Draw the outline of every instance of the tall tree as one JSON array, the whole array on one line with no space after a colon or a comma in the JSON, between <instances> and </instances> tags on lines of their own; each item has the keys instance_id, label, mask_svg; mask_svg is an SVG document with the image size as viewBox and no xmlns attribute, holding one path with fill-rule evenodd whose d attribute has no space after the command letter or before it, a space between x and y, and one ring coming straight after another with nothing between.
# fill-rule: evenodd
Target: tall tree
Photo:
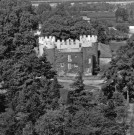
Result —
<instances>
[{"instance_id":1,"label":"tall tree","mask_svg":"<svg viewBox=\"0 0 134 135\"><path fill-rule=\"evenodd\" d=\"M125 97L125 98L129 100L130 97L130 101L133 100L133 78L133 59L133 52L134 54L133 46L134 44L133 39L130 39L127 44L127 45L120 48L117 53L116 58L114 58L111 62L111 64L109 68L105 73L104 75L106 79L107 83L104 85L103 90L106 96L107 95L110 99L113 94L113 92L116 90L122 93Z\"/></svg>"},{"instance_id":2,"label":"tall tree","mask_svg":"<svg viewBox=\"0 0 134 135\"><path fill-rule=\"evenodd\" d=\"M77 75L73 84L71 84L71 86L72 90L70 91L69 91L68 95L68 99L69 109L70 113L74 114L78 111L82 109L80 108L88 108L93 105L91 105L91 100L92 94L89 92L85 91L85 86L83 82L82 75L81 71L80 73L79 71L78 76Z\"/></svg>"},{"instance_id":3,"label":"tall tree","mask_svg":"<svg viewBox=\"0 0 134 135\"><path fill-rule=\"evenodd\" d=\"M43 12L47 11L51 11L52 9L49 3L43 3L38 5L36 13L39 15L43 14Z\"/></svg>"},{"instance_id":4,"label":"tall tree","mask_svg":"<svg viewBox=\"0 0 134 135\"><path fill-rule=\"evenodd\" d=\"M38 18L39 22L42 23L48 18L51 13L52 9L52 8L49 3L41 3L41 5L40 3L36 9L36 11Z\"/></svg>"},{"instance_id":5,"label":"tall tree","mask_svg":"<svg viewBox=\"0 0 134 135\"><path fill-rule=\"evenodd\" d=\"M60 108L55 110L47 110L47 113L45 114L41 117L39 119L36 123L36 130L37 134L42 135L42 134L49 135L63 135L68 134L68 130L70 115L67 109L66 110L66 106L60 106Z\"/></svg>"},{"instance_id":6,"label":"tall tree","mask_svg":"<svg viewBox=\"0 0 134 135\"><path fill-rule=\"evenodd\" d=\"M38 46L36 39L34 36L33 30L37 30L38 23L35 12L33 10L32 6L29 2L25 1L17 0L2 0L0 3L0 45L0 78L2 82L4 82L3 88L7 90L6 95L7 107L5 112L0 115L0 121L2 128L0 128L0 132L6 135L13 135L26 134L28 130L33 134L35 134L34 127L36 121L39 117L45 113L47 108L54 108L58 107L58 97L59 99L58 87L54 94L54 89L51 95L56 95L50 97L53 86L51 79L53 79L55 75L55 71L51 70L51 65L47 60L45 55L39 58L38 58L33 48ZM55 106L52 105L55 100Z\"/></svg>"},{"instance_id":7,"label":"tall tree","mask_svg":"<svg viewBox=\"0 0 134 135\"><path fill-rule=\"evenodd\" d=\"M108 31L108 27L106 23L106 22L101 21L96 19L97 20L92 20L91 23L93 27L96 31L98 39L98 43L99 42L106 44L109 42L109 36Z\"/></svg>"},{"instance_id":8,"label":"tall tree","mask_svg":"<svg viewBox=\"0 0 134 135\"><path fill-rule=\"evenodd\" d=\"M82 19L83 18L78 17L64 16L59 15L55 15L53 16L46 21L44 23L42 27L42 34L45 36L55 36L57 40L58 39L61 39L59 40L66 39L70 39L68 38L74 39L78 39L80 35L91 35L95 34L95 31L91 25L87 22Z\"/></svg>"},{"instance_id":9,"label":"tall tree","mask_svg":"<svg viewBox=\"0 0 134 135\"><path fill-rule=\"evenodd\" d=\"M59 4L56 8L52 10L52 11L48 16L50 17L45 17L43 21L42 30L42 35L45 36L55 36L56 38L57 39L62 40L71 38L72 39L78 39L80 35L91 35L95 34L95 31L93 27L86 21L82 19L79 14L78 16L72 14L71 12L71 8L69 4L67 3L62 3L64 4ZM46 18L48 19L45 19Z\"/></svg>"},{"instance_id":10,"label":"tall tree","mask_svg":"<svg viewBox=\"0 0 134 135\"><path fill-rule=\"evenodd\" d=\"M125 8L121 8L121 7L117 9L115 13L116 20L117 22L128 21L128 16L129 18L128 12Z\"/></svg>"},{"instance_id":11,"label":"tall tree","mask_svg":"<svg viewBox=\"0 0 134 135\"><path fill-rule=\"evenodd\" d=\"M75 76L75 81L70 85L71 89L71 91L70 91L68 96L69 100L68 99L69 103L72 103L73 101L73 96L74 98L76 93L76 96L80 97L78 96L80 96L80 92L83 91L84 91L85 87L84 89L83 77L82 79L82 74L80 71L76 77Z\"/></svg>"},{"instance_id":12,"label":"tall tree","mask_svg":"<svg viewBox=\"0 0 134 135\"><path fill-rule=\"evenodd\" d=\"M129 28L128 25L124 24L118 24L117 26L116 24L116 29L124 33L128 33L129 32Z\"/></svg>"}]
</instances>

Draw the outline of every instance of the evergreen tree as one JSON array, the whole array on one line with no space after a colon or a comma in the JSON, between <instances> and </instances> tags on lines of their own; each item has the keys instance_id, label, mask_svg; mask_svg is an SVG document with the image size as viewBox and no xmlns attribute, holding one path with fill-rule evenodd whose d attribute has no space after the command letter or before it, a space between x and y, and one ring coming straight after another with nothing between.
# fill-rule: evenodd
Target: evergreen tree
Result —
<instances>
[{"instance_id":1,"label":"evergreen tree","mask_svg":"<svg viewBox=\"0 0 134 135\"><path fill-rule=\"evenodd\" d=\"M74 88L70 93L69 91L68 100L68 108L70 115L71 113L70 126L67 128L69 129L69 133L72 135L80 134L85 135L93 134L98 135L96 134L103 135L114 135L116 134L121 135L125 135L126 133L126 124L124 120L126 112L126 109L124 97L119 93L114 93L111 99L106 98L108 97L103 96L100 99L98 96L97 100L94 99L92 94L84 89L84 86L81 74L80 73L78 77L77 75L75 82L72 84L72 88Z\"/></svg>"},{"instance_id":2,"label":"evergreen tree","mask_svg":"<svg viewBox=\"0 0 134 135\"><path fill-rule=\"evenodd\" d=\"M126 102L124 97L120 92L116 91L115 91L112 96L110 100L109 98L104 95L102 95L99 106L100 109L103 114L105 121L103 121L103 125L101 129L101 133L102 135L105 134L113 135L115 134L124 135L126 134L127 126L126 119L127 107Z\"/></svg>"},{"instance_id":3,"label":"evergreen tree","mask_svg":"<svg viewBox=\"0 0 134 135\"><path fill-rule=\"evenodd\" d=\"M133 46L134 44L133 39L129 39L127 45L120 48L117 52L117 54L115 58L111 61L110 66L106 72L104 74L105 79L106 77L106 82L102 89L105 95L110 99L113 95L113 94L116 90L120 92L124 95L125 99L129 99L127 100L132 101L133 99L133 89L134 85L133 83L134 77L133 69L134 71L133 64L133 59L134 50Z\"/></svg>"},{"instance_id":4,"label":"evergreen tree","mask_svg":"<svg viewBox=\"0 0 134 135\"><path fill-rule=\"evenodd\" d=\"M67 106L60 106L60 108L55 110L47 110L47 113L40 117L38 121L36 123L36 130L37 134L42 135L42 134L49 135L64 135L68 134L69 135L68 132L68 127L69 123L70 115L66 107Z\"/></svg>"},{"instance_id":5,"label":"evergreen tree","mask_svg":"<svg viewBox=\"0 0 134 135\"><path fill-rule=\"evenodd\" d=\"M52 70L51 65L47 60L45 55L39 58L38 58L36 53L33 48L38 46L38 45L35 37L33 31L37 29L38 23L35 12L33 10L32 6L29 2L25 1L17 0L2 0L0 3L0 13L1 11L0 18L0 58L0 79L3 83L3 88L7 90L6 95L7 107L4 113L0 114L0 122L1 126L0 130L1 134L8 135L32 134L34 135L35 133L34 127L37 120L41 115L45 114L47 109L53 108L57 107L58 103L59 94L57 85L56 87L56 91L54 91L54 85L51 79L53 79L56 74L55 71Z\"/></svg>"},{"instance_id":6,"label":"evergreen tree","mask_svg":"<svg viewBox=\"0 0 134 135\"><path fill-rule=\"evenodd\" d=\"M83 99L84 101L84 97L83 97L85 94L84 89L84 85L82 77L82 73L80 72L79 71L78 76L77 75L73 84L71 84L71 86L72 90L70 92L69 90L68 97L68 104L70 105L69 109L70 108L69 110L73 113L74 113L79 110L80 105L81 107L82 101Z\"/></svg>"},{"instance_id":7,"label":"evergreen tree","mask_svg":"<svg viewBox=\"0 0 134 135\"><path fill-rule=\"evenodd\" d=\"M120 22L124 21L128 21L129 15L127 9L123 8L118 8L115 13L116 21L118 22L122 21Z\"/></svg>"},{"instance_id":8,"label":"evergreen tree","mask_svg":"<svg viewBox=\"0 0 134 135\"><path fill-rule=\"evenodd\" d=\"M93 27L97 32L95 33L97 33L98 41L99 42L106 44L109 42L109 37L108 30L109 32L108 28L108 24L106 24L106 22L96 19L97 20L92 20L91 23Z\"/></svg>"},{"instance_id":9,"label":"evergreen tree","mask_svg":"<svg viewBox=\"0 0 134 135\"><path fill-rule=\"evenodd\" d=\"M51 86L50 85L49 95L51 103L50 104L50 109L57 109L59 106L60 92L60 90L62 87L59 83L56 76L53 78L53 80Z\"/></svg>"}]
</instances>

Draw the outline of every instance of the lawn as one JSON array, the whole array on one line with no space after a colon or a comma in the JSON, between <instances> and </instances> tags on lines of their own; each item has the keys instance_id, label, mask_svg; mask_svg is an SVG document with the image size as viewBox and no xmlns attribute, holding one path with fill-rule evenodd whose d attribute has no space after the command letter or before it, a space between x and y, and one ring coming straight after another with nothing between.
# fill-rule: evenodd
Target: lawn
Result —
<instances>
[{"instance_id":1,"label":"lawn","mask_svg":"<svg viewBox=\"0 0 134 135\"><path fill-rule=\"evenodd\" d=\"M61 99L65 101L66 103L67 99L67 96L70 89L70 83L66 82L61 82L63 83L59 83L64 87L62 89L61 87L60 93ZM85 85L85 90L92 91L93 89L97 89L99 88L92 85Z\"/></svg>"}]
</instances>

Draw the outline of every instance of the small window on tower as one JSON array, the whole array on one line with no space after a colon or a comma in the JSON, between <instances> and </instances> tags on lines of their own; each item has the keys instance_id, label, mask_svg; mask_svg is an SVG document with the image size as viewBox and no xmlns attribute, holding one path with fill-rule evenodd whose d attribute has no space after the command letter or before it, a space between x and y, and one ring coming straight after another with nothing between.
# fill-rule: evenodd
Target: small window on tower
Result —
<instances>
[{"instance_id":1,"label":"small window on tower","mask_svg":"<svg viewBox=\"0 0 134 135\"><path fill-rule=\"evenodd\" d=\"M64 67L64 63L60 63L60 66L63 67Z\"/></svg>"},{"instance_id":2,"label":"small window on tower","mask_svg":"<svg viewBox=\"0 0 134 135\"><path fill-rule=\"evenodd\" d=\"M91 64L91 59L89 57L89 62L87 63Z\"/></svg>"}]
</instances>

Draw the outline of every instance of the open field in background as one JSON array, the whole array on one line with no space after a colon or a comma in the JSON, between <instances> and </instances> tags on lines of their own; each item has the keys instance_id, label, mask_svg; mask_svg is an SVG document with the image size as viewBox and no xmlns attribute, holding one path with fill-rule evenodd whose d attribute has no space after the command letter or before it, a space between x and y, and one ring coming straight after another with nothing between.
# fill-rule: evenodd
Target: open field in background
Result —
<instances>
[{"instance_id":1,"label":"open field in background","mask_svg":"<svg viewBox=\"0 0 134 135\"><path fill-rule=\"evenodd\" d=\"M88 18L101 20L102 21L106 21L110 22L111 25L116 26L117 25L116 21L115 14L114 12L106 12L102 11L98 12L84 11L85 12L81 12L81 16L87 16Z\"/></svg>"},{"instance_id":2,"label":"open field in background","mask_svg":"<svg viewBox=\"0 0 134 135\"><path fill-rule=\"evenodd\" d=\"M104 12L102 11L98 12L84 11L80 13L83 15L87 15L87 17L92 18L102 18L115 20L115 13L113 12Z\"/></svg>"}]
</instances>

